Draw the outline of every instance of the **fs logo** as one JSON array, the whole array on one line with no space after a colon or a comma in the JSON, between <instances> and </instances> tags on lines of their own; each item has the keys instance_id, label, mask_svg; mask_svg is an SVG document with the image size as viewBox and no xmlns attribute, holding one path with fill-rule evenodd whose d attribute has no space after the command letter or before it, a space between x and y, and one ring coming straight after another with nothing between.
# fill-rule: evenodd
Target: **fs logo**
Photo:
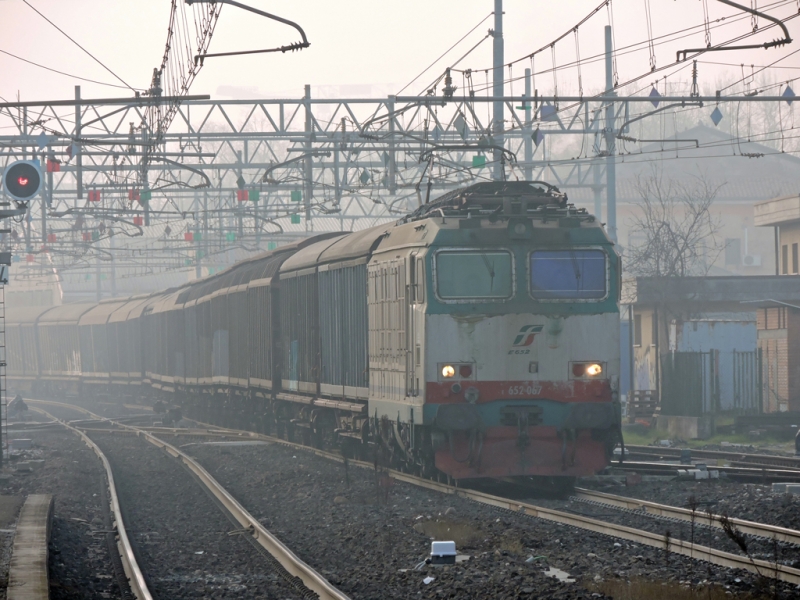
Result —
<instances>
[{"instance_id":1,"label":"fs logo","mask_svg":"<svg viewBox=\"0 0 800 600\"><path fill-rule=\"evenodd\" d=\"M523 347L530 346L533 342L536 334L541 332L543 329L543 325L526 325L521 328L512 345L515 347Z\"/></svg>"}]
</instances>

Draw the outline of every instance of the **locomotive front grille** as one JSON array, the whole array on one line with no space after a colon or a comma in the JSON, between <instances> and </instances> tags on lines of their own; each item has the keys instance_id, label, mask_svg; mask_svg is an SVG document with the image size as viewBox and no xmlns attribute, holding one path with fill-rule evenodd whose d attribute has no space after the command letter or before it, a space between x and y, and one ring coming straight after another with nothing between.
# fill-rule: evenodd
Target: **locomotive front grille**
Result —
<instances>
[{"instance_id":1,"label":"locomotive front grille","mask_svg":"<svg viewBox=\"0 0 800 600\"><path fill-rule=\"evenodd\" d=\"M501 424L505 426L536 426L542 424L542 417L543 409L539 406L512 406L503 407L501 410Z\"/></svg>"}]
</instances>

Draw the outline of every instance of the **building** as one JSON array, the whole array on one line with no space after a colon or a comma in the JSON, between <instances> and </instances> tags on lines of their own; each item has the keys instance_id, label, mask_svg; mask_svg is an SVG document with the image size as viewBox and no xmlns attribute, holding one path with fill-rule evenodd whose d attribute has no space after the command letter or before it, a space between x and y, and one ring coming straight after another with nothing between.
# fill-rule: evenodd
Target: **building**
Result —
<instances>
[{"instance_id":1,"label":"building","mask_svg":"<svg viewBox=\"0 0 800 600\"><path fill-rule=\"evenodd\" d=\"M757 226L774 228L775 260L777 276L787 283L788 295L779 299L765 292L755 304L757 310L758 342L763 358L765 401L769 411L800 411L800 262L799 258L800 236L800 195L780 197L756 204L754 221Z\"/></svg>"},{"instance_id":2,"label":"building","mask_svg":"<svg viewBox=\"0 0 800 600\"><path fill-rule=\"evenodd\" d=\"M772 231L755 226L753 209L754 203L800 191L800 157L788 152L781 152L762 144L745 140L724 130L724 121L719 127L697 125L659 142L635 144L622 141L618 148L620 155L616 168L617 186L616 190L618 239L623 249L640 242L641 234L633 225L635 216L640 213L642 201L639 182L652 176L654 169L668 181L690 183L702 180L718 191L712 207L712 214L720 219L722 228L718 235L721 252L708 258L713 267L709 273L716 276L733 275L769 275L775 273ZM593 190L585 188L568 189L570 201L595 213ZM651 137L634 130L633 137ZM608 218L604 210L597 216L604 221ZM598 196L605 195L602 186L598 190Z\"/></svg>"},{"instance_id":3,"label":"building","mask_svg":"<svg viewBox=\"0 0 800 600\"><path fill-rule=\"evenodd\" d=\"M634 393L649 391L660 399L661 413L697 417L721 412L752 413L792 409L788 393L780 392L782 400L775 402L775 384L769 373L775 354L764 341L775 333L764 334L765 325L787 329L787 322L778 318L800 292L800 281L773 275L769 276L737 276L662 278L640 277L625 281L623 291L623 302L633 308L629 315L632 332L631 372L629 385ZM788 362L787 366L778 376L788 380ZM800 317L796 323L800 335ZM794 362L796 374L800 365Z\"/></svg>"}]
</instances>

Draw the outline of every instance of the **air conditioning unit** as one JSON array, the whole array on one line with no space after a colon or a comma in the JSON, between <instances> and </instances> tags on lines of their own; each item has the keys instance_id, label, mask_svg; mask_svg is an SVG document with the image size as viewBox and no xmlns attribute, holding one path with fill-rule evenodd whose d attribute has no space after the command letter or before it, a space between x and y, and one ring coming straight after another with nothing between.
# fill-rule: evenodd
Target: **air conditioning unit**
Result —
<instances>
[{"instance_id":1,"label":"air conditioning unit","mask_svg":"<svg viewBox=\"0 0 800 600\"><path fill-rule=\"evenodd\" d=\"M761 255L745 255L742 260L742 265L749 267L760 267L762 263L761 262Z\"/></svg>"}]
</instances>

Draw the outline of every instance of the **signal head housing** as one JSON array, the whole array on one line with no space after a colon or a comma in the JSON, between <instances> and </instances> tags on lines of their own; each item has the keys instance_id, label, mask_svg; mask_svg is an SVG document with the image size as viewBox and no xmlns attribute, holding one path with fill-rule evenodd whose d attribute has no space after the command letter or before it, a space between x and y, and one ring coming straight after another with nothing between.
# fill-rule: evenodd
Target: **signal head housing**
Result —
<instances>
[{"instance_id":1,"label":"signal head housing","mask_svg":"<svg viewBox=\"0 0 800 600\"><path fill-rule=\"evenodd\" d=\"M6 194L16 201L26 203L36 196L40 192L43 180L39 160L22 160L16 161L7 166L3 173L3 185Z\"/></svg>"}]
</instances>

